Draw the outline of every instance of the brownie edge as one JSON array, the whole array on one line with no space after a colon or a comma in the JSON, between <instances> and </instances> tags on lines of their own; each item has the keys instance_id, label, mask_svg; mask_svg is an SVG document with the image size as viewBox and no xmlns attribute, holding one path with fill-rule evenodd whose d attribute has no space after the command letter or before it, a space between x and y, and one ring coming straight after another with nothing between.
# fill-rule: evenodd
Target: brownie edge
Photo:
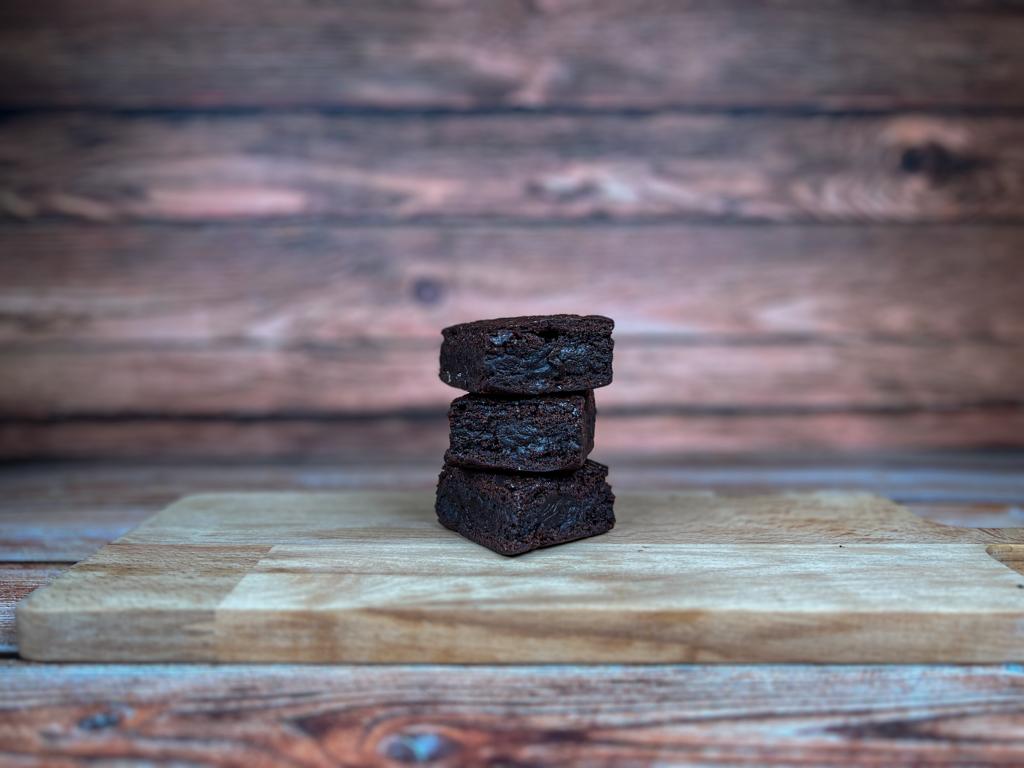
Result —
<instances>
[{"instance_id":1,"label":"brownie edge","mask_svg":"<svg viewBox=\"0 0 1024 768\"><path fill-rule=\"evenodd\" d=\"M474 542L505 556L511 556L604 533L614 527L614 495L607 481L607 467L588 459L578 471L557 475L518 475L467 469L449 464L444 465L439 478L435 508L440 524Z\"/></svg>"},{"instance_id":2,"label":"brownie edge","mask_svg":"<svg viewBox=\"0 0 1024 768\"><path fill-rule=\"evenodd\" d=\"M479 394L532 395L577 392L603 387L612 382L613 331L615 322L609 318L595 315L583 316L564 314L491 319L451 326L444 329L440 355L440 379L451 386Z\"/></svg>"}]
</instances>

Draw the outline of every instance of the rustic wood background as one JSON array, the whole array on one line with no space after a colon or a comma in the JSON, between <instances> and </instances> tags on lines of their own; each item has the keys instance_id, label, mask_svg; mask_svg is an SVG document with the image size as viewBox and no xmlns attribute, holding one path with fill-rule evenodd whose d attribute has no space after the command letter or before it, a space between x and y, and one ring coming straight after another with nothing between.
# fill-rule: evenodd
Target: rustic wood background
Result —
<instances>
[{"instance_id":1,"label":"rustic wood background","mask_svg":"<svg viewBox=\"0 0 1024 768\"><path fill-rule=\"evenodd\" d=\"M525 0L343 3L300 0L6 0L0 17L0 457L323 457L417 459L443 451L445 403L457 394L435 377L439 328L483 316L564 311L605 313L618 321L616 383L600 393L599 455L1024 448L1024 3L1010 0L786 1Z\"/></svg>"}]
</instances>

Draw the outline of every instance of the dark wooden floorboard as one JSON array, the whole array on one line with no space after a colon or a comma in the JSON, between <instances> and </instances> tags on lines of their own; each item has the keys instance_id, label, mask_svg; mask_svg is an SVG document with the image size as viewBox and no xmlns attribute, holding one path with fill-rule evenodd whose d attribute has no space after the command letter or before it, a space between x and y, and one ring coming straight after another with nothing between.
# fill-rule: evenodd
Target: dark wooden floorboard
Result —
<instances>
[{"instance_id":1,"label":"dark wooden floorboard","mask_svg":"<svg viewBox=\"0 0 1024 768\"><path fill-rule=\"evenodd\" d=\"M4 683L0 690L0 755L5 760L31 759L51 765L93 765L97 761L221 765L287 764L296 766L393 765L434 762L444 765L658 764L663 765L857 765L861 766L1020 765L1024 758L1024 677L1018 667L801 667L797 666L453 668L449 667L69 666L8 663L0 667Z\"/></svg>"},{"instance_id":2,"label":"dark wooden floorboard","mask_svg":"<svg viewBox=\"0 0 1024 768\"><path fill-rule=\"evenodd\" d=\"M1024 314L1019 287L1024 280L1024 226L737 226L715 225L614 226L340 227L330 225L170 227L119 224L90 226L38 224L0 225L0 340L15 346L39 342L178 343L246 342L270 346L341 345L372 339L417 339L439 344L441 327L482 317L563 312L603 313L616 319L616 334L742 344L817 341L1018 342L1024 338Z\"/></svg>"},{"instance_id":3,"label":"dark wooden floorboard","mask_svg":"<svg viewBox=\"0 0 1024 768\"><path fill-rule=\"evenodd\" d=\"M373 344L286 348L270 345L91 345L0 347L0 417L175 415L210 417L337 414L386 416L410 411L443 412L459 392L438 379L438 341L381 341ZM599 407L624 416L652 407L662 412L730 409L742 413L952 410L979 405L1004 407L1024 405L1024 345L966 341L944 343L828 342L736 345L711 341L696 344L615 334L615 382L596 393Z\"/></svg>"},{"instance_id":4,"label":"dark wooden floorboard","mask_svg":"<svg viewBox=\"0 0 1024 768\"><path fill-rule=\"evenodd\" d=\"M15 617L15 608L18 603L34 590L48 583L67 568L69 564L30 562L20 563L4 562L0 561L0 655L13 654L17 648ZM6 538L8 531L2 534ZM0 552L0 558L5 553Z\"/></svg>"},{"instance_id":5,"label":"dark wooden floorboard","mask_svg":"<svg viewBox=\"0 0 1024 768\"><path fill-rule=\"evenodd\" d=\"M726 115L490 117L381 118L310 114L132 117L60 113L10 118L0 123L0 160L5 170L0 190L0 216L27 221L50 218L102 222L151 221L189 223L253 221L418 222L540 222L709 220L727 222L1021 222L1024 218L1024 118L921 115L819 117Z\"/></svg>"},{"instance_id":6,"label":"dark wooden floorboard","mask_svg":"<svg viewBox=\"0 0 1024 768\"><path fill-rule=\"evenodd\" d=\"M1018 288L1023 227L769 227L680 226L625 228L406 228L41 226L0 227L7 257L0 265L0 353L0 455L7 457L131 457L143 444L151 457L214 456L287 457L301 455L356 457L368 443L392 460L437 452L443 441L442 411L454 393L436 378L437 329L447 324L490 314L564 311L605 312L618 320L616 384L598 394L603 418L599 439L607 452L717 452L827 448L847 451L1012 448L1021 446L1021 344L1024 322Z\"/></svg>"},{"instance_id":7,"label":"dark wooden floorboard","mask_svg":"<svg viewBox=\"0 0 1024 768\"><path fill-rule=\"evenodd\" d=\"M981 107L1022 108L1024 14L1017 3L998 0L874 3L845 0L760 4L734 0L702 0L698 2L588 0L584 2L401 2L354 4L310 3L299 0L159 0L127 5L117 0L7 0L0 17L0 107L231 108L310 107L390 109L709 108L853 109Z\"/></svg>"}]
</instances>

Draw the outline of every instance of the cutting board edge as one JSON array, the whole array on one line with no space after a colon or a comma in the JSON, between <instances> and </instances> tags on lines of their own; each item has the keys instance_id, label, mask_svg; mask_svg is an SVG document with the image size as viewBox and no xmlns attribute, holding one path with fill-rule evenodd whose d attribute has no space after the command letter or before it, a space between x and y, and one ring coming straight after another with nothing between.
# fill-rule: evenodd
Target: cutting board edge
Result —
<instances>
[{"instance_id":1,"label":"cutting board edge","mask_svg":"<svg viewBox=\"0 0 1024 768\"><path fill-rule=\"evenodd\" d=\"M124 645L124 635L114 627L93 637L99 648L117 650L83 650L83 646L65 647L51 638L66 633L58 614L30 616L28 625L18 625L19 657L35 662L96 663L350 664L355 665L390 664L548 665L569 664L583 665L732 664L927 664L931 663L976 664L1024 663L1024 611L958 616L973 626L955 637L937 622L935 614L920 614L925 621L919 632L941 637L943 645L918 645L909 649L901 633L874 637L869 651L860 645L850 645L848 652L837 652L835 646L794 645L787 643L774 649L746 639L749 647L759 648L758 652L724 650L713 641L700 645L658 641L658 650L618 650L560 653L556 642L532 651L499 653L484 651L453 647L425 651L415 648L403 652L386 648L370 653L261 647L241 653L226 653L217 648L216 631L192 644L170 645L157 652L150 646ZM769 639L777 628L785 625L786 615L777 615L761 626ZM168 628L179 625L183 619L179 612L166 615ZM1006 638L1004 642L976 644L978 635ZM808 617L828 624L827 615ZM961 650L952 650L946 646L954 640ZM734 618L757 619L756 614ZM904 625L914 617L903 615ZM842 619L849 620L853 614L843 614Z\"/></svg>"},{"instance_id":2,"label":"cutting board edge","mask_svg":"<svg viewBox=\"0 0 1024 768\"><path fill-rule=\"evenodd\" d=\"M51 585L30 596L17 607L17 630L22 658L41 661L115 662L120 661L158 662L377 663L451 663L450 659L421 654L415 657L359 658L327 654L312 658L229 658L214 651L208 644L201 648L168 649L160 654L117 651L111 655L54 650L50 638L64 631L56 623L68 614L67 608L52 609L40 604L47 593L73 574L76 568L72 568ZM866 502L878 502L924 523L930 528L962 533L971 543L986 544L989 555L1013 570L1018 570L991 553L992 546L1015 548L1018 540L1024 542L1024 529L999 529L988 531L953 527L925 520L898 504L872 493L823 490L760 495L726 494L704 491L662 492L660 491L624 491L622 498L728 498L747 499L781 498L826 500L837 495ZM816 657L809 652L796 655L732 655L727 658L700 660L709 663L919 663L939 662L962 663L1002 663L1008 660L1007 653L992 654L927 654L894 658L859 653L856 658L842 659L835 652ZM638 664L683 663L693 660L684 653L670 659L634 658L619 652L612 658L591 659L583 655L571 659L530 656L460 660L456 663L487 664L546 664L571 663L590 664L629 663ZM390 496L418 495L429 499L430 492L400 491L299 491L269 494L275 496ZM191 501L236 498L240 496L265 498L268 493L242 492L196 494L183 497L139 525L135 530ZM201 609L196 612L196 620L213 620L216 609ZM1018 626L1024 623L1024 615L1010 611L1011 620ZM1012 661L1024 656L1015 651L1008 658ZM93 615L110 615L109 611L98 610ZM182 611L171 611L178 621Z\"/></svg>"}]
</instances>

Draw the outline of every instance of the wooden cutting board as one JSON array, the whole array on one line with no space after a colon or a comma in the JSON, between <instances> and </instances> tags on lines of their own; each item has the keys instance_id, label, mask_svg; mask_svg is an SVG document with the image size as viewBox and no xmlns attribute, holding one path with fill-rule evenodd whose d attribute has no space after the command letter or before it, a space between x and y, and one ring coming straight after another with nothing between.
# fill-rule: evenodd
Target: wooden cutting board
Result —
<instances>
[{"instance_id":1,"label":"wooden cutting board","mask_svg":"<svg viewBox=\"0 0 1024 768\"><path fill-rule=\"evenodd\" d=\"M967 530L927 522L891 502L866 494L824 492L744 498L700 494L621 494L617 504L618 526L605 536L507 559L469 542L437 525L429 493L231 494L192 496L173 505L26 600L17 611L21 655L37 660L124 661L429 662L995 662L1024 660L1024 575L1024 530Z\"/></svg>"}]
</instances>

